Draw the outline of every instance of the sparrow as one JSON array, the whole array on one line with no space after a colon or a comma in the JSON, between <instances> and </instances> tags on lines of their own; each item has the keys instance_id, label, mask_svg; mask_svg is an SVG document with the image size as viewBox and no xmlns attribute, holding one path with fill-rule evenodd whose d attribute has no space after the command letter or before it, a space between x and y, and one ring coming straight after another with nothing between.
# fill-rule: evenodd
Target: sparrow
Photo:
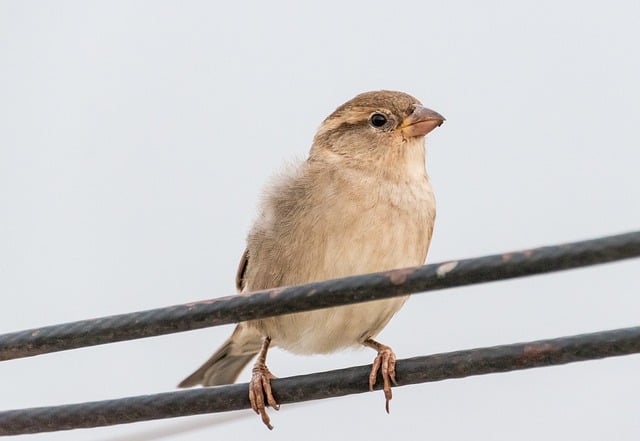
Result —
<instances>
[{"instance_id":1,"label":"sparrow","mask_svg":"<svg viewBox=\"0 0 640 441\"><path fill-rule=\"evenodd\" d=\"M236 286L241 293L420 265L425 262L435 222L435 200L425 165L425 135L443 123L445 118L406 93L385 90L362 93L340 106L323 121L316 134L307 159L281 173L265 189L258 217L248 235L247 244L237 271ZM180 383L179 387L224 385L235 382L243 368L257 355L249 385L249 396L252 407L268 428L273 429L265 406L280 409L271 390L271 380L276 378L265 365L269 346L276 346L296 354L322 354L362 345L377 351L368 380L372 391L380 371L388 413L392 396L391 383L395 383L395 355L391 348L374 340L409 296L394 298L283 315L238 323L232 334L204 364Z\"/></svg>"}]
</instances>

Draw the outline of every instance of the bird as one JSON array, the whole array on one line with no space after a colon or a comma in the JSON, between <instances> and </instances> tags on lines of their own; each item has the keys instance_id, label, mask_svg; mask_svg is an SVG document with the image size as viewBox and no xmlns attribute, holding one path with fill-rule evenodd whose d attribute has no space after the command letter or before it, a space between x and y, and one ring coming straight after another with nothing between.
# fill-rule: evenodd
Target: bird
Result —
<instances>
[{"instance_id":1,"label":"bird","mask_svg":"<svg viewBox=\"0 0 640 441\"><path fill-rule=\"evenodd\" d=\"M442 115L424 106L413 96L397 91L381 90L361 93L338 107L323 121L314 137L308 158L281 171L265 187L257 217L248 234L246 248L241 258L236 277L236 288L241 293L421 265L425 262L434 227L436 212L434 195L426 169L425 136L446 120ZM234 383L245 366L257 355L249 384L249 397L252 408L269 429L273 429L266 408L280 409L271 389L271 380L276 378L266 366L268 348L275 346L296 354L325 354L351 347L369 347L377 352L368 380L372 391L380 371L387 410L392 396L391 383L396 383L395 370L396 356L392 349L374 339L409 298L404 296L368 302L294 313L238 323L232 334L204 364L180 383L177 387L212 386Z\"/></svg>"}]
</instances>

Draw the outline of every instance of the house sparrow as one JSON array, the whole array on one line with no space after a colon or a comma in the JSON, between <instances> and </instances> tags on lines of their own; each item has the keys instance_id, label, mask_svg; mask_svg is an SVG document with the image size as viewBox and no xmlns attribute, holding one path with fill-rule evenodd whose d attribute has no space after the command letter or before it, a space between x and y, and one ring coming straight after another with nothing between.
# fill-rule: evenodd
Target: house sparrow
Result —
<instances>
[{"instance_id":1,"label":"house sparrow","mask_svg":"<svg viewBox=\"0 0 640 441\"><path fill-rule=\"evenodd\" d=\"M247 245L238 268L236 284L241 293L283 286L294 285L424 264L435 221L435 200L425 167L424 136L444 122L444 116L422 106L420 102L408 94L391 91L375 91L361 94L342 105L324 120L315 136L308 159L283 173L266 188L259 216L248 235ZM391 382L395 382L395 355L391 348L373 340L408 298L408 296L284 315L239 323L231 336L200 368L180 383L178 387L209 386L233 383L243 368L258 354L250 382L249 395L252 407L266 425L272 429L265 405L280 408L272 394L270 381L275 378L266 365L266 356L270 344L298 354L327 353L358 345L370 346L377 352L369 378L371 391L381 371L387 411L392 397Z\"/></svg>"}]
</instances>

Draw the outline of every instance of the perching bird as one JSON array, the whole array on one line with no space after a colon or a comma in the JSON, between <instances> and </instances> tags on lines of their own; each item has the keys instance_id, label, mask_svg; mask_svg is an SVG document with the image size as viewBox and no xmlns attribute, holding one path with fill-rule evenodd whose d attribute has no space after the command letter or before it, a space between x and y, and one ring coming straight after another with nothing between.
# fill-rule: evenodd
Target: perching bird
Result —
<instances>
[{"instance_id":1,"label":"perching bird","mask_svg":"<svg viewBox=\"0 0 640 441\"><path fill-rule=\"evenodd\" d=\"M245 292L312 282L423 264L429 247L435 220L435 201L425 166L424 136L444 122L441 115L422 106L418 100L404 93L391 91L375 91L361 94L342 105L324 120L315 136L308 159L283 173L266 188L259 216L248 235L247 246L239 265L236 280L238 291ZM379 370L383 380L387 411L392 394L390 382L395 382L395 356L391 348L373 340L406 301L407 296L286 315L239 323L230 338L196 371L180 383L178 387L209 386L233 383L243 368L258 354L250 382L249 393L252 407L268 427L272 428L264 402L277 410L279 406L272 395L270 381L274 377L266 366L266 355L270 344L298 354L328 353L352 346L365 345L378 351L368 382L372 390Z\"/></svg>"}]
</instances>

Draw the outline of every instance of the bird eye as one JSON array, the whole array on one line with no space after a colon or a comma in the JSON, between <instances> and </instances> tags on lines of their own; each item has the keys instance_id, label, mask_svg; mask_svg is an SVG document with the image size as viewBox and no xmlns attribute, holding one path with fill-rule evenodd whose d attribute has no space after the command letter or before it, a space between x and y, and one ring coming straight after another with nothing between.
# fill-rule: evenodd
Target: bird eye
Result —
<instances>
[{"instance_id":1,"label":"bird eye","mask_svg":"<svg viewBox=\"0 0 640 441\"><path fill-rule=\"evenodd\" d=\"M387 117L383 114L379 113L375 113L371 115L370 120L370 124L374 127L379 128L383 126L387 123Z\"/></svg>"}]
</instances>

